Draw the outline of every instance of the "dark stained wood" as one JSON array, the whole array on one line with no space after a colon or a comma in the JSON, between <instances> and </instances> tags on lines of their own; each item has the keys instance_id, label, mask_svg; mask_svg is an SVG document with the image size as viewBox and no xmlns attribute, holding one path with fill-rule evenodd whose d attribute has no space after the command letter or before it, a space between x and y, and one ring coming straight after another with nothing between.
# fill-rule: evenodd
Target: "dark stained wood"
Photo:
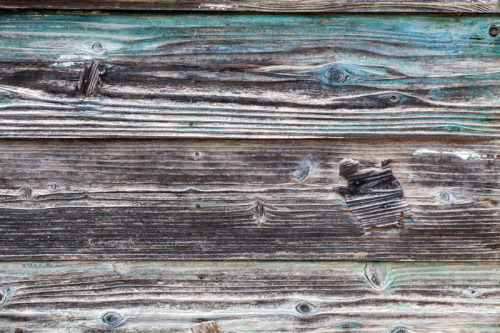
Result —
<instances>
[{"instance_id":1,"label":"dark stained wood","mask_svg":"<svg viewBox=\"0 0 500 333\"><path fill-rule=\"evenodd\" d=\"M7 13L0 14L0 137L35 138L131 138L135 137L194 138L500 138L500 91L499 87L500 39L494 32L500 21L499 16L450 17L415 15L316 15L168 14L92 13L72 14L44 13ZM91 93L77 89L79 79L93 61L101 63L106 69L101 85L96 85Z\"/></svg>"},{"instance_id":2,"label":"dark stained wood","mask_svg":"<svg viewBox=\"0 0 500 333\"><path fill-rule=\"evenodd\" d=\"M29 262L6 263L0 264L0 281L6 296L0 308L0 332L11 333L17 329L26 332L70 333L109 332L186 332L200 321L215 321L220 332L392 332L396 333L459 332L498 332L500 305L500 268L498 263L376 263L350 262L162 262L131 262L113 261L91 262ZM372 274L375 269L380 279L374 287ZM109 325L104 319L114 317L113 325Z\"/></svg>"},{"instance_id":3,"label":"dark stained wood","mask_svg":"<svg viewBox=\"0 0 500 333\"><path fill-rule=\"evenodd\" d=\"M500 13L500 3L496 0L443 0L439 1L425 0L400 0L394 1L374 0L368 1L352 0L296 0L292 1L286 0L213 0L209 1L193 0L88 0L0 0L0 8L13 9L27 8L32 9L96 9L119 10L174 10L219 11L253 11L276 12L330 12L335 11L346 12L429 12L464 13Z\"/></svg>"},{"instance_id":4,"label":"dark stained wood","mask_svg":"<svg viewBox=\"0 0 500 333\"><path fill-rule=\"evenodd\" d=\"M228 141L152 140L52 140L42 141L2 140L0 144L0 260L62 259L239 259L441 260L496 260L500 258L499 188L500 162L498 141L458 141L338 140ZM394 207L381 186L373 176L363 187L367 197L344 197L339 189L350 184L339 172L341 163L346 159L360 161L364 166L383 163L402 189L404 202L410 207L400 224L389 228L372 227L371 234L365 234L363 217L393 215ZM349 208L352 200L366 203ZM393 192L392 184L387 191Z\"/></svg>"}]
</instances>

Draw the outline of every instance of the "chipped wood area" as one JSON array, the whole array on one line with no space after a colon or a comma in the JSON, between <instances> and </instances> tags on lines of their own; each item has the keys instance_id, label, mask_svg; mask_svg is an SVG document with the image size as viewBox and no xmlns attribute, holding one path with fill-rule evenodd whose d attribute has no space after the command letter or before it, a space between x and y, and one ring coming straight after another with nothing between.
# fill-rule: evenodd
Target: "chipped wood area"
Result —
<instances>
[{"instance_id":1,"label":"chipped wood area","mask_svg":"<svg viewBox=\"0 0 500 333\"><path fill-rule=\"evenodd\" d=\"M241 141L233 140L43 140L0 140L1 197L0 204L0 258L12 260L47 259L103 259L107 258L180 259L272 259L465 260L498 260L500 256L499 200L500 160L498 141L453 142L378 140L272 140ZM369 168L363 184L344 179L342 165L347 160L358 161ZM388 228L377 228L380 216L398 217L402 211L405 216L401 223ZM364 229L367 225L374 227L368 235ZM347 194L340 190L354 186ZM383 196L384 191L391 192L390 198Z\"/></svg>"},{"instance_id":2,"label":"chipped wood area","mask_svg":"<svg viewBox=\"0 0 500 333\"><path fill-rule=\"evenodd\" d=\"M184 10L207 11L250 11L273 12L330 12L334 11L343 12L412 12L475 13L500 13L500 3L496 0L443 0L439 1L427 0L399 0L395 1L379 0L364 1L356 0L234 0L211 0L207 1L197 0L87 0L58 0L0 0L0 8L9 9L73 9L148 10Z\"/></svg>"},{"instance_id":3,"label":"chipped wood area","mask_svg":"<svg viewBox=\"0 0 500 333\"><path fill-rule=\"evenodd\" d=\"M442 332L498 332L499 294L500 268L498 263L390 263L338 262L219 262L187 261L117 262L113 261L89 262L7 262L0 265L0 282L3 289L0 310L1 332L41 332L48 333L73 332L187 332L200 322L215 322L219 332L345 332L409 332L413 333Z\"/></svg>"},{"instance_id":4,"label":"chipped wood area","mask_svg":"<svg viewBox=\"0 0 500 333\"><path fill-rule=\"evenodd\" d=\"M282 15L256 14L251 16L239 14L145 14L81 13L72 15L56 13L0 13L0 138L124 138L128 137L187 138L444 138L472 139L500 137L499 92L500 20L498 16L475 16L457 17L409 15L403 19L393 15ZM102 79L102 86L83 94L75 88L82 72L91 61L102 61L106 71L103 75L93 75Z\"/></svg>"},{"instance_id":5,"label":"chipped wood area","mask_svg":"<svg viewBox=\"0 0 500 333\"><path fill-rule=\"evenodd\" d=\"M348 185L336 189L337 192L345 197L347 206L361 222L366 235L370 234L373 227L381 228L394 226L401 227L406 219L411 219L410 209L408 205L405 201L403 191L398 181L393 175L389 165L390 161L386 160L380 161L380 168L374 162L362 162L350 159L345 159L340 162L339 169L339 175L348 180Z\"/></svg>"},{"instance_id":6,"label":"chipped wood area","mask_svg":"<svg viewBox=\"0 0 500 333\"><path fill-rule=\"evenodd\" d=\"M215 322L213 321L209 321L211 322L203 322L192 327L191 326L190 332L193 333L218 333L217 327Z\"/></svg>"}]
</instances>

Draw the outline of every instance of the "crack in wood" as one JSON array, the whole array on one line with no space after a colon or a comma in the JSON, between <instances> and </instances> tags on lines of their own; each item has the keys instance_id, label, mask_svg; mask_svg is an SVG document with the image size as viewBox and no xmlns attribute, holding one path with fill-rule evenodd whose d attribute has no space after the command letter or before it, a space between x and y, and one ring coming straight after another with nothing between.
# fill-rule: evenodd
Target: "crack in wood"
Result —
<instances>
[{"instance_id":1,"label":"crack in wood","mask_svg":"<svg viewBox=\"0 0 500 333\"><path fill-rule=\"evenodd\" d=\"M380 168L371 162L344 159L340 162L339 171L339 175L347 180L347 186L341 186L337 188L337 192L345 197L346 204L349 209L361 223L365 235L369 235L374 227L379 228L394 227L401 228L405 219L411 217L409 205L405 201L402 187L393 174L389 166L390 160L382 161Z\"/></svg>"},{"instance_id":2,"label":"crack in wood","mask_svg":"<svg viewBox=\"0 0 500 333\"><path fill-rule=\"evenodd\" d=\"M95 95L99 86L103 82L101 77L105 72L105 68L99 61L94 59L90 65L86 64L85 65L84 69L81 73L78 84L77 83L77 88L80 92L86 96L90 96Z\"/></svg>"}]
</instances>

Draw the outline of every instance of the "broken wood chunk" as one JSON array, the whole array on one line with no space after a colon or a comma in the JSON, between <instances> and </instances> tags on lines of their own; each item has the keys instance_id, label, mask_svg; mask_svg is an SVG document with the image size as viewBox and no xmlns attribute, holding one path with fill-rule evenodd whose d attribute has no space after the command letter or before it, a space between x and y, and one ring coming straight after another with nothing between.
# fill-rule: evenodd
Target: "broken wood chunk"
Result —
<instances>
[{"instance_id":1,"label":"broken wood chunk","mask_svg":"<svg viewBox=\"0 0 500 333\"><path fill-rule=\"evenodd\" d=\"M85 67L80 76L79 81L77 85L77 89L86 96L90 96L95 95L99 86L102 82L101 74L102 76L105 72L105 67L97 60L93 60L90 65L85 64Z\"/></svg>"},{"instance_id":2,"label":"broken wood chunk","mask_svg":"<svg viewBox=\"0 0 500 333\"><path fill-rule=\"evenodd\" d=\"M345 159L340 162L339 171L339 175L345 178L348 182L347 186L340 187L336 191L345 196L346 204L349 209L361 223L364 231L365 235L369 235L373 227L401 227L404 218L411 218L409 206L405 201L401 185L393 175L389 165L389 161L383 161L379 167L370 162L362 162L350 159Z\"/></svg>"},{"instance_id":3,"label":"broken wood chunk","mask_svg":"<svg viewBox=\"0 0 500 333\"><path fill-rule=\"evenodd\" d=\"M211 321L207 322L203 322L191 327L190 332L193 333L218 333L217 327L215 321Z\"/></svg>"}]
</instances>

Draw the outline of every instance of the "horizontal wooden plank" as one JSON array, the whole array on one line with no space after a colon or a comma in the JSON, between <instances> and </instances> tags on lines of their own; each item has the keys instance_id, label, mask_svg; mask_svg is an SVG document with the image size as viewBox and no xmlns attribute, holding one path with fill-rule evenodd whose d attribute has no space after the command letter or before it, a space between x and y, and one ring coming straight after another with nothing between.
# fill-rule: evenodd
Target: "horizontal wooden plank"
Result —
<instances>
[{"instance_id":1,"label":"horizontal wooden plank","mask_svg":"<svg viewBox=\"0 0 500 333\"><path fill-rule=\"evenodd\" d=\"M333 140L317 141L278 140L274 141L188 140L90 140L34 141L4 140L0 142L0 260L65 259L326 259L361 260L500 260L499 180L500 170L498 141L454 142L378 140L360 141Z\"/></svg>"},{"instance_id":2,"label":"horizontal wooden plank","mask_svg":"<svg viewBox=\"0 0 500 333\"><path fill-rule=\"evenodd\" d=\"M122 138L145 137L168 138L411 138L500 138L500 35L500 20L498 16L452 17L413 15L309 15L175 14L85 13L81 14L35 13L6 13L0 15L0 137L37 138Z\"/></svg>"},{"instance_id":3,"label":"horizontal wooden plank","mask_svg":"<svg viewBox=\"0 0 500 333\"><path fill-rule=\"evenodd\" d=\"M498 314L500 310L499 263L383 263L341 262L157 262L139 262L105 261L100 262L24 262L2 263L0 270L3 297L0 312L0 332L93 332L185 332L199 322L214 321L219 332L390 332L396 333L435 332L498 332Z\"/></svg>"},{"instance_id":4,"label":"horizontal wooden plank","mask_svg":"<svg viewBox=\"0 0 500 333\"><path fill-rule=\"evenodd\" d=\"M395 12L434 12L457 13L500 13L500 3L495 0L443 0L439 1L423 0L418 1L412 0L400 0L394 1L374 0L370 1L350 0L303 0L299 1L281 0L213 0L208 2L199 0L88 0L77 0L73 1L65 0L0 0L0 8L7 9L65 9L148 10L185 10L208 11L248 11L271 12Z\"/></svg>"}]
</instances>

